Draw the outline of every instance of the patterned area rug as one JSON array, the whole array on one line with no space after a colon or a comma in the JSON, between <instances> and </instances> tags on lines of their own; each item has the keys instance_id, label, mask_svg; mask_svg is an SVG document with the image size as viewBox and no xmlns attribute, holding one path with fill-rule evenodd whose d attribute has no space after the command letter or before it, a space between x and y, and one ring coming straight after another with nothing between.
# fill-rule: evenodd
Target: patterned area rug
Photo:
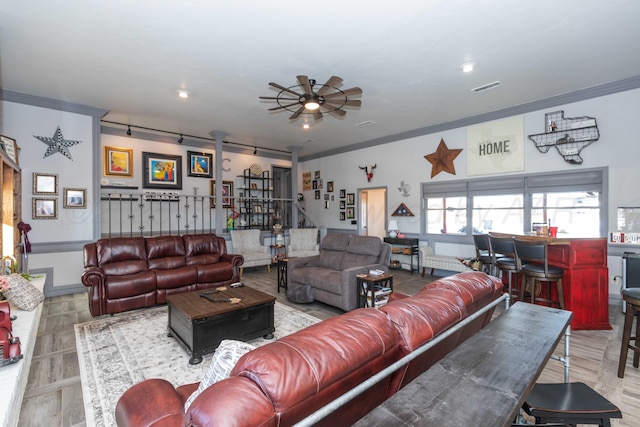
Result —
<instances>
[{"instance_id":1,"label":"patterned area rug","mask_svg":"<svg viewBox=\"0 0 640 427\"><path fill-rule=\"evenodd\" d=\"M197 365L189 365L188 361L190 357L174 338L167 336L167 307L163 306L114 316L81 324L75 325L75 331L87 426L115 426L114 410L119 397L131 386L148 378L164 378L176 386L199 381L203 373L210 364L212 354L205 356L203 362ZM275 339L285 336L320 321L314 317L276 302L274 307ZM256 346L263 345L273 341L260 338L248 342Z\"/></svg>"}]
</instances>

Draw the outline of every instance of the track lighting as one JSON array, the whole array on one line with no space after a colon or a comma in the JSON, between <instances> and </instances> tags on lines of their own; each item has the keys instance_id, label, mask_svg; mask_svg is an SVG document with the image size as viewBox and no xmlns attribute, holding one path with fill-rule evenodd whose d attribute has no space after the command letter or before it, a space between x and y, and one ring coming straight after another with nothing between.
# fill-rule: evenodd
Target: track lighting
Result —
<instances>
[{"instance_id":1,"label":"track lighting","mask_svg":"<svg viewBox=\"0 0 640 427\"><path fill-rule=\"evenodd\" d=\"M181 144L183 143L183 136L184 135L180 134L180 138L178 139L178 143Z\"/></svg>"},{"instance_id":2,"label":"track lighting","mask_svg":"<svg viewBox=\"0 0 640 427\"><path fill-rule=\"evenodd\" d=\"M127 132L126 132L128 136L131 136L132 132L131 134L131 129L129 125L128 128Z\"/></svg>"},{"instance_id":3,"label":"track lighting","mask_svg":"<svg viewBox=\"0 0 640 427\"><path fill-rule=\"evenodd\" d=\"M254 147L254 149L253 154L256 155L257 153L257 147Z\"/></svg>"}]
</instances>

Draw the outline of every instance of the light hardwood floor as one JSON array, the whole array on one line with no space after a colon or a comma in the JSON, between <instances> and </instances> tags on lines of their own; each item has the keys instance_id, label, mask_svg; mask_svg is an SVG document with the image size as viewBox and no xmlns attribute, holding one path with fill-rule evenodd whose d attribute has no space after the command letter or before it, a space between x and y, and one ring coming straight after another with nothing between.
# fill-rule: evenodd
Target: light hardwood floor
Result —
<instances>
[{"instance_id":1,"label":"light hardwood floor","mask_svg":"<svg viewBox=\"0 0 640 427\"><path fill-rule=\"evenodd\" d=\"M65 427L86 425L73 325L94 319L89 314L86 293L45 299L44 306L27 386L21 410L20 427L42 426ZM628 358L625 379L618 379L617 372L623 317L620 305L612 305L609 310L613 329L609 331L573 331L570 341L571 353L571 381L581 381L593 387L619 406L623 413L623 420L612 420L612 426L640 426L640 370L632 367L632 356ZM319 303L299 305L289 303L283 293L276 293L276 268L269 272L263 267L245 269L243 280L246 284L276 296L277 301L294 307L319 318L324 319L340 314L341 310ZM437 278L428 275L423 278L418 274L394 270L394 290L412 295L426 283ZM551 360L543 372L539 382L563 382L562 363ZM561 343L556 353L560 355L562 348Z\"/></svg>"}]
</instances>

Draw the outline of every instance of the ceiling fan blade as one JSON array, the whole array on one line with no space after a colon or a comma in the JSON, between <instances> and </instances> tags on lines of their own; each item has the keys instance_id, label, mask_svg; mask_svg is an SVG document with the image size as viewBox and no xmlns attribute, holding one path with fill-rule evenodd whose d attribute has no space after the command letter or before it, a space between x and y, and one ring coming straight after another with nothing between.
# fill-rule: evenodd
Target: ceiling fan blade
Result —
<instances>
[{"instance_id":1,"label":"ceiling fan blade","mask_svg":"<svg viewBox=\"0 0 640 427\"><path fill-rule=\"evenodd\" d=\"M299 115L306 109L304 108L306 107L302 106L288 118L291 120L293 120L299 117Z\"/></svg>"},{"instance_id":2,"label":"ceiling fan blade","mask_svg":"<svg viewBox=\"0 0 640 427\"><path fill-rule=\"evenodd\" d=\"M314 120L318 120L322 118L323 116L321 112L320 113L320 109L317 109L313 111L313 114Z\"/></svg>"},{"instance_id":3,"label":"ceiling fan blade","mask_svg":"<svg viewBox=\"0 0 640 427\"><path fill-rule=\"evenodd\" d=\"M331 89L336 88L342 84L343 80L339 77L335 76L331 76L323 86L318 90L317 95L321 96L326 93L330 91Z\"/></svg>"},{"instance_id":4,"label":"ceiling fan blade","mask_svg":"<svg viewBox=\"0 0 640 427\"><path fill-rule=\"evenodd\" d=\"M287 92L294 95L298 97L302 96L302 94L300 94L290 89L276 83L272 82L271 82L268 84L282 91Z\"/></svg>"},{"instance_id":5,"label":"ceiling fan blade","mask_svg":"<svg viewBox=\"0 0 640 427\"><path fill-rule=\"evenodd\" d=\"M333 114L339 117L343 117L346 115L346 111L345 111L341 109L332 109L334 110L329 110L329 113L332 114Z\"/></svg>"},{"instance_id":6,"label":"ceiling fan blade","mask_svg":"<svg viewBox=\"0 0 640 427\"><path fill-rule=\"evenodd\" d=\"M361 105L361 100L357 100L341 99L337 100L327 99L325 97L325 101L324 104L327 105L335 106L335 108L339 108L343 106L360 107Z\"/></svg>"},{"instance_id":7,"label":"ceiling fan blade","mask_svg":"<svg viewBox=\"0 0 640 427\"><path fill-rule=\"evenodd\" d=\"M305 94L311 95L312 94L312 90L308 77L304 75L298 75L297 77L298 81L304 90Z\"/></svg>"},{"instance_id":8,"label":"ceiling fan blade","mask_svg":"<svg viewBox=\"0 0 640 427\"><path fill-rule=\"evenodd\" d=\"M300 99L298 98L277 97L272 97L260 96L259 99L270 100L286 100L297 101Z\"/></svg>"},{"instance_id":9,"label":"ceiling fan blade","mask_svg":"<svg viewBox=\"0 0 640 427\"><path fill-rule=\"evenodd\" d=\"M354 87L352 88L346 89L341 91L332 93L323 96L326 98L331 98L335 97L344 96L357 95L362 94L362 89L358 87Z\"/></svg>"},{"instance_id":10,"label":"ceiling fan blade","mask_svg":"<svg viewBox=\"0 0 640 427\"><path fill-rule=\"evenodd\" d=\"M299 102L295 102L287 105L282 105L277 107L269 108L268 111L274 111L282 109L286 109L293 106L299 105Z\"/></svg>"}]
</instances>

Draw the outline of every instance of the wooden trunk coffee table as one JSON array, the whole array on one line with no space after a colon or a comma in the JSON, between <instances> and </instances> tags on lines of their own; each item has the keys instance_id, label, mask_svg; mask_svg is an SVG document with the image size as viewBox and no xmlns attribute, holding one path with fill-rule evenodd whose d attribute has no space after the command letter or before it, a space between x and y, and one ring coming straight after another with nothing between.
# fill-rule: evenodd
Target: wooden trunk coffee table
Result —
<instances>
[{"instance_id":1,"label":"wooden trunk coffee table","mask_svg":"<svg viewBox=\"0 0 640 427\"><path fill-rule=\"evenodd\" d=\"M235 304L228 302L212 302L200 295L212 290L203 290L183 293L167 296L169 334L173 336L191 356L189 363L194 364L201 363L203 355L213 352L223 339L232 339L245 341L262 336L268 339L273 338L274 326L274 311L275 297L248 287L231 288L227 286L225 290L205 295L212 299L240 298L242 302Z\"/></svg>"}]
</instances>

